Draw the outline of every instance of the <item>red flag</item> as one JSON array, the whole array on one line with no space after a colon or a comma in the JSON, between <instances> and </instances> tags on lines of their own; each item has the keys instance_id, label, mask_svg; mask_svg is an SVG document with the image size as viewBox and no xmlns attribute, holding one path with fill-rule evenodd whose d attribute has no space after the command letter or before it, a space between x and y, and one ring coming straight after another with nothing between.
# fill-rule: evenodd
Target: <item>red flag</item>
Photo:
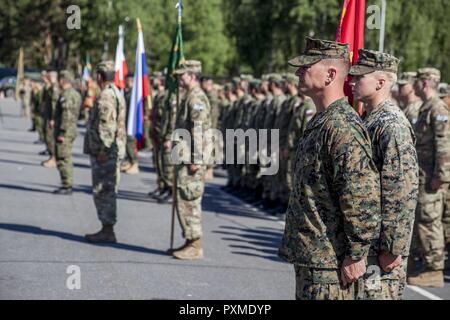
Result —
<instances>
[{"instance_id":1,"label":"red flag","mask_svg":"<svg viewBox=\"0 0 450 320\"><path fill-rule=\"evenodd\" d=\"M366 0L344 0L343 8L339 27L337 31L336 41L343 43L349 43L351 65L356 64L358 57L358 50L364 47L365 12ZM351 90L349 86L349 79L347 79L344 89L345 94L349 97L350 104L353 102L353 98ZM362 108L360 105L357 109L360 114L362 113Z\"/></svg>"},{"instance_id":2,"label":"red flag","mask_svg":"<svg viewBox=\"0 0 450 320\"><path fill-rule=\"evenodd\" d=\"M116 52L115 65L115 84L119 89L123 90L125 87L125 77L126 77L128 73L125 56L124 53L124 30L122 25L120 25L119 28L119 36L117 48Z\"/></svg>"}]
</instances>

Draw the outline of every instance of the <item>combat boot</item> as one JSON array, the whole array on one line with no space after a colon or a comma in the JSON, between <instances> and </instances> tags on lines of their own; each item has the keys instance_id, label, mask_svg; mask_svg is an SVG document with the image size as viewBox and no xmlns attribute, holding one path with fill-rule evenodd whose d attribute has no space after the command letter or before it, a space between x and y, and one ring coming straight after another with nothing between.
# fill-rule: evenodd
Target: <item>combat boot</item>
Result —
<instances>
[{"instance_id":1,"label":"combat boot","mask_svg":"<svg viewBox=\"0 0 450 320\"><path fill-rule=\"evenodd\" d=\"M127 161L124 161L121 165L120 170L121 172L125 172L126 171L131 167L131 163Z\"/></svg>"},{"instance_id":2,"label":"combat boot","mask_svg":"<svg viewBox=\"0 0 450 320\"><path fill-rule=\"evenodd\" d=\"M160 195L162 191L161 192L160 188L156 188L155 190L148 193L148 196L154 198L152 197L158 196Z\"/></svg>"},{"instance_id":3,"label":"combat boot","mask_svg":"<svg viewBox=\"0 0 450 320\"><path fill-rule=\"evenodd\" d=\"M167 204L172 202L173 195L172 197L172 191L169 189L167 193L165 193L160 196L156 198L158 204Z\"/></svg>"},{"instance_id":4,"label":"combat boot","mask_svg":"<svg viewBox=\"0 0 450 320\"><path fill-rule=\"evenodd\" d=\"M131 175L135 175L139 174L139 166L137 162L133 164L128 168L128 169L124 171L125 173Z\"/></svg>"},{"instance_id":5,"label":"combat boot","mask_svg":"<svg viewBox=\"0 0 450 320\"><path fill-rule=\"evenodd\" d=\"M432 271L428 270L427 272L426 270L413 277L408 277L406 282L410 285L418 286L423 287L430 287L443 288L444 286L444 278L443 271Z\"/></svg>"},{"instance_id":6,"label":"combat boot","mask_svg":"<svg viewBox=\"0 0 450 320\"><path fill-rule=\"evenodd\" d=\"M168 249L166 252L171 255L175 252L180 251L182 250L190 244L190 241L188 240L186 240L184 244L181 246L177 248Z\"/></svg>"},{"instance_id":7,"label":"combat boot","mask_svg":"<svg viewBox=\"0 0 450 320\"><path fill-rule=\"evenodd\" d=\"M47 160L42 162L41 164L46 168L56 168L57 164L56 166L56 160L54 156L51 157L51 158Z\"/></svg>"},{"instance_id":8,"label":"combat boot","mask_svg":"<svg viewBox=\"0 0 450 320\"><path fill-rule=\"evenodd\" d=\"M60 195L72 195L73 191L72 188L70 188L62 187L58 189L53 192L53 194Z\"/></svg>"},{"instance_id":9,"label":"combat boot","mask_svg":"<svg viewBox=\"0 0 450 320\"><path fill-rule=\"evenodd\" d=\"M92 243L116 243L117 241L115 235L114 230L112 225L103 225L101 230L98 232L94 234L86 235L85 236L86 241Z\"/></svg>"},{"instance_id":10,"label":"combat boot","mask_svg":"<svg viewBox=\"0 0 450 320\"><path fill-rule=\"evenodd\" d=\"M189 241L189 244L183 249L182 250L173 252L173 257L174 257L181 260L194 260L203 259L203 251L202 246L201 239L199 239L195 240Z\"/></svg>"}]
</instances>

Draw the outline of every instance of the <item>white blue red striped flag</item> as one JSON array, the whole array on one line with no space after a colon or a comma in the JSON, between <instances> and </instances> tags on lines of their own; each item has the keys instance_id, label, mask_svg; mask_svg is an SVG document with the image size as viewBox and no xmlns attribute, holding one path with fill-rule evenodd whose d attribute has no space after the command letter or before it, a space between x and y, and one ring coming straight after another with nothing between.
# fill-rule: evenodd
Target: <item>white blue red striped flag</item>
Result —
<instances>
[{"instance_id":1,"label":"white blue red striped flag","mask_svg":"<svg viewBox=\"0 0 450 320\"><path fill-rule=\"evenodd\" d=\"M144 132L144 111L145 101L149 95L149 85L147 69L145 52L143 34L140 29L138 32L138 40L136 52L136 59L135 70L132 94L129 109L129 113L127 130L127 134L136 138L138 143L138 149L140 149L143 144Z\"/></svg>"}]
</instances>

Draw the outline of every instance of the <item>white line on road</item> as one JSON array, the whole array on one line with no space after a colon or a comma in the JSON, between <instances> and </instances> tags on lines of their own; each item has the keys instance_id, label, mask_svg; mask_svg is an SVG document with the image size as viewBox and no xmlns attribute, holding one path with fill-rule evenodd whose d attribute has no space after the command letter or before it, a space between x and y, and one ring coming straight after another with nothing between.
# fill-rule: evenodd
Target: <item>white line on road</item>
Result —
<instances>
[{"instance_id":1,"label":"white line on road","mask_svg":"<svg viewBox=\"0 0 450 320\"><path fill-rule=\"evenodd\" d=\"M408 285L407 287L410 289L431 300L443 300L443 299L421 288L416 286Z\"/></svg>"}]
</instances>

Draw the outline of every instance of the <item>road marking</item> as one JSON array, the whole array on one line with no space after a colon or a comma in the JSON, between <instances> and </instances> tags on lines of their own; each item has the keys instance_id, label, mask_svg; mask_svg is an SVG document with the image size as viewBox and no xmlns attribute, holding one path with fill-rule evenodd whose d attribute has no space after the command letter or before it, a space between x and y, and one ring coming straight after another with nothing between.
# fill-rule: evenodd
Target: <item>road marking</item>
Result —
<instances>
[{"instance_id":1,"label":"road marking","mask_svg":"<svg viewBox=\"0 0 450 320\"><path fill-rule=\"evenodd\" d=\"M431 300L443 300L443 299L421 288L416 286L408 285L407 287L410 289Z\"/></svg>"}]
</instances>

